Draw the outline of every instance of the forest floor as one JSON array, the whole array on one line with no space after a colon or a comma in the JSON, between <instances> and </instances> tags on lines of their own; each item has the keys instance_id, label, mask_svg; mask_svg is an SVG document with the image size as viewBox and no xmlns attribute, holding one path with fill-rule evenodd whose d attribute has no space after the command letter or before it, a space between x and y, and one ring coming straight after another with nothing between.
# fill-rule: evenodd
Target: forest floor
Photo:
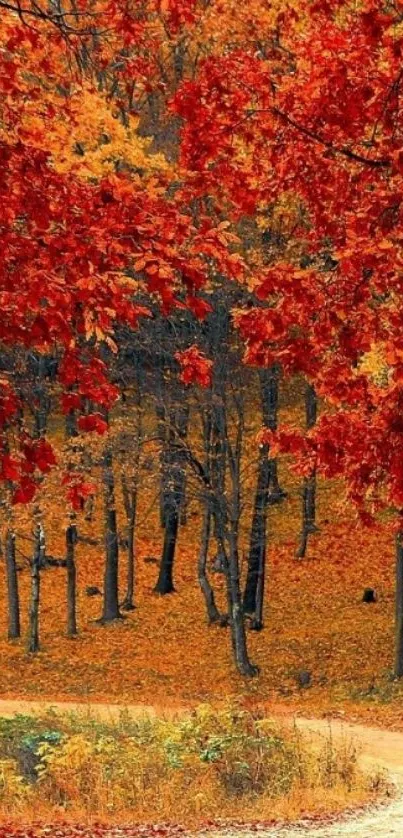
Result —
<instances>
[{"instance_id":1,"label":"forest floor","mask_svg":"<svg viewBox=\"0 0 403 838\"><path fill-rule=\"evenodd\" d=\"M174 573L176 592L165 597L154 594L162 541L157 502L158 482L152 475L141 487L136 549L136 610L109 626L96 623L102 609L102 596L87 596L86 586L103 587L102 498L96 500L93 522L78 520L79 530L85 536L98 539L96 544L79 543L77 550L79 635L74 639L66 638L65 595L66 581L64 568L49 568L41 573L40 652L34 656L26 653L24 640L7 642L6 607L0 611L0 697L12 698L173 706L194 706L237 698L246 708L259 704L270 709L315 716L340 715L355 721L403 729L403 685L393 679L394 573L394 545L393 522L386 517L370 530L357 521L340 484L320 483L318 494L318 523L321 531L311 538L306 559L295 560L301 512L300 478L293 474L284 458L280 463L281 484L288 491L288 499L269 510L269 540L264 629L260 632L248 631L250 656L260 667L260 676L249 681L239 677L234 668L228 629L207 625L204 602L197 581L197 561L201 526L197 493L190 484L186 526L181 526ZM56 557L64 557L66 510L57 472L47 476L42 487L42 504L46 524L47 552ZM23 634L27 632L30 577L28 557L32 554L30 510L19 508L16 523ZM257 419L250 422L243 491L245 508L240 534L242 573L245 577L254 471L250 466L256 456ZM220 609L225 610L224 579L209 569ZM286 421L302 421L299 404L283 412ZM120 588L125 591L126 555L121 549ZM376 590L376 601L368 605L362 601L364 588ZM309 688L300 688L299 673L309 672ZM0 602L6 602L4 573L0 573ZM118 510L121 530L125 531L121 498L118 491Z\"/></svg>"}]
</instances>

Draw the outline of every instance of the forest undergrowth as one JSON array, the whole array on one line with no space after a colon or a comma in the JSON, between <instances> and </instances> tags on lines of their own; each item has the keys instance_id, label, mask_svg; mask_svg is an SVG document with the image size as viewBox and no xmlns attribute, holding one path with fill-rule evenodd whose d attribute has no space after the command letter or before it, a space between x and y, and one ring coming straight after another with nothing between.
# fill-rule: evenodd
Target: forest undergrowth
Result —
<instances>
[{"instance_id":1,"label":"forest undergrowth","mask_svg":"<svg viewBox=\"0 0 403 838\"><path fill-rule=\"evenodd\" d=\"M332 742L331 731L315 747L294 727L280 727L262 714L242 710L235 704L228 703L219 713L207 704L179 719L150 718L134 719L126 712L113 722L106 722L86 714L59 715L52 711L34 719L21 715L11 719L0 719L0 817L13 817L13 824L34 820L71 821L83 824L119 821L120 826L150 823L157 824L173 822L193 828L217 821L273 823L298 819L302 816L319 817L373 801L388 790L386 778L379 772L364 776L358 766L356 746L348 739Z\"/></svg>"}]
</instances>

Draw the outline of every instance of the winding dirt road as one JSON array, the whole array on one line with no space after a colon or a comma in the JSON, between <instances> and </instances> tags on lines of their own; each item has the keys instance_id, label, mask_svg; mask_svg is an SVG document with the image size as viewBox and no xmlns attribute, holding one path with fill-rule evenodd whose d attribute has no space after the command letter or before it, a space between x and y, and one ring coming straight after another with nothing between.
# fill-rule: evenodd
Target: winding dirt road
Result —
<instances>
[{"instance_id":1,"label":"winding dirt road","mask_svg":"<svg viewBox=\"0 0 403 838\"><path fill-rule=\"evenodd\" d=\"M260 830L236 829L224 829L206 833L207 838L254 838L258 835L262 838L303 838L309 833L315 838L403 838L403 733L378 729L336 720L316 720L297 717L291 721L315 743L323 737L328 737L330 731L335 741L352 740L357 747L361 766L366 770L384 769L388 772L389 778L396 786L397 792L390 804L384 804L370 809L363 813L323 827L316 827L311 824L301 824L296 827L289 827ZM12 716L16 714L37 714L51 708L58 712L76 712L87 713L105 720L117 718L123 709L127 710L133 717L165 715L172 717L184 711L179 708L132 705L86 704L75 702L64 702L13 700L0 700L0 716ZM197 838L204 838L204 833L199 833Z\"/></svg>"}]
</instances>

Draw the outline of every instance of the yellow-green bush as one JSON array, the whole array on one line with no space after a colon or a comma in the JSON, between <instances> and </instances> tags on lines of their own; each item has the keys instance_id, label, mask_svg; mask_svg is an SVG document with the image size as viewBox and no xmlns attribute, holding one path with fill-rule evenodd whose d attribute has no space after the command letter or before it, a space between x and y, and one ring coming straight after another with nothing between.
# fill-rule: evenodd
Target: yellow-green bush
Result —
<instances>
[{"instance_id":1,"label":"yellow-green bush","mask_svg":"<svg viewBox=\"0 0 403 838\"><path fill-rule=\"evenodd\" d=\"M29 800L40 806L100 815L128 813L137 820L182 818L213 817L221 813L238 813L251 807L263 812L277 801L303 798L304 788L310 801L322 788L323 796L336 788L348 797L362 780L358 771L355 752L348 743L335 749L329 736L320 749L312 750L296 731L283 732L262 716L232 706L220 711L204 706L175 722L160 719L136 721L123 717L116 723L106 724L83 718L51 719L51 730L44 723L34 736L27 736L26 725L21 724L7 733L8 753L20 754L22 742L33 747L37 763L34 779L21 777L16 759L5 759L0 764L0 803L16 807Z\"/></svg>"}]
</instances>

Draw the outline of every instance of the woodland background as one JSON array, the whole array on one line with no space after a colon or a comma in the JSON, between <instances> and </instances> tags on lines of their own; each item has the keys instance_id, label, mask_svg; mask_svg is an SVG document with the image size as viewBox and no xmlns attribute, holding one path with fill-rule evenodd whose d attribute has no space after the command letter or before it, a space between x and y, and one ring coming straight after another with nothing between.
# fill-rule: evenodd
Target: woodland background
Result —
<instances>
[{"instance_id":1,"label":"woodland background","mask_svg":"<svg viewBox=\"0 0 403 838\"><path fill-rule=\"evenodd\" d=\"M0 291L1 599L2 695L88 696L151 703L189 703L240 694L252 702L303 700L323 707L353 700L358 707L392 701L388 714L399 717L403 652L402 215L402 84L403 9L388 0L239 4L214 0L77 0L21 3L0 1Z\"/></svg>"}]
</instances>

